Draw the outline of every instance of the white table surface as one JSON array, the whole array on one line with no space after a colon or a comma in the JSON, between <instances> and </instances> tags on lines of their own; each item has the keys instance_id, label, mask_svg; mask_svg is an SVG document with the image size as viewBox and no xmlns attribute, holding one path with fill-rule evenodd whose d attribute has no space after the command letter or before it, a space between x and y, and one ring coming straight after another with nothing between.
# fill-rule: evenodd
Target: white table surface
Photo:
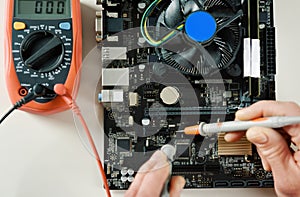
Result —
<instances>
[{"instance_id":1,"label":"white table surface","mask_svg":"<svg viewBox=\"0 0 300 197\"><path fill-rule=\"evenodd\" d=\"M104 191L100 185L100 177L94 160L86 150L81 141L74 123L72 112L68 111L53 115L47 116L34 115L20 111L15 111L0 127L0 195L7 197L50 197L54 196L59 197L80 197L84 196L93 197L105 196ZM300 1L294 0L285 1L277 0L275 3L275 22L277 29L277 81L276 85L277 93L277 100L294 101L300 104L300 93L299 88L300 76L300 65L299 61L300 55L300 39L299 35ZM196 197L197 196L219 196L226 197L275 196L273 189L203 189L199 190L187 190L183 191L182 196ZM81 0L83 25L83 53L84 57L95 47L94 36L94 19L96 7L95 0ZM11 104L7 92L4 76L4 67L3 63L4 55L3 39L5 39L4 30L4 20L1 16L0 26L1 27L0 38L1 42L0 51L0 58L1 62L0 71L0 90L2 91L0 95L0 112L1 116L10 108ZM4 0L0 0L0 12L4 17L5 11ZM123 191L112 191L113 196L123 196Z\"/></svg>"}]
</instances>

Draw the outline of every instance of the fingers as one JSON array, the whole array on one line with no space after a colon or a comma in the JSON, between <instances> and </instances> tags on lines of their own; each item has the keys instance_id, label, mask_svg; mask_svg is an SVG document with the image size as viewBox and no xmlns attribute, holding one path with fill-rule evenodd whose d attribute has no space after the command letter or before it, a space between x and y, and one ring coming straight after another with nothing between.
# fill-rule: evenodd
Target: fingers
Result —
<instances>
[{"instance_id":1,"label":"fingers","mask_svg":"<svg viewBox=\"0 0 300 197\"><path fill-rule=\"evenodd\" d=\"M226 133L224 137L225 141L230 142L235 142L241 139L245 134L245 132L228 132L230 133Z\"/></svg>"},{"instance_id":2,"label":"fingers","mask_svg":"<svg viewBox=\"0 0 300 197\"><path fill-rule=\"evenodd\" d=\"M288 169L295 165L295 161L294 161L288 146L284 138L276 131L272 129L260 127L253 127L248 130L246 134L248 140L256 145L258 151L263 161L264 168L269 171L272 170L275 179L277 177L282 177L286 175Z\"/></svg>"},{"instance_id":3,"label":"fingers","mask_svg":"<svg viewBox=\"0 0 300 197\"><path fill-rule=\"evenodd\" d=\"M261 117L276 116L300 116L300 107L296 103L290 102L268 101L260 101L248 107L240 110L236 112L236 119L239 120L249 120ZM292 138L293 142L300 148L300 132L299 134L298 130L300 127L300 125L294 125L292 126L286 127L286 129L285 129ZM243 135L243 133L240 133L237 132L233 133L229 133L225 135L225 140L229 142L234 142L239 140Z\"/></svg>"},{"instance_id":4,"label":"fingers","mask_svg":"<svg viewBox=\"0 0 300 197\"><path fill-rule=\"evenodd\" d=\"M264 156L258 148L257 151L261 158L262 163L264 170L271 172L269 171L271 171L271 167L268 162L268 160L264 158Z\"/></svg>"},{"instance_id":5,"label":"fingers","mask_svg":"<svg viewBox=\"0 0 300 197\"><path fill-rule=\"evenodd\" d=\"M248 120L261 117L276 116L293 116L300 115L300 108L296 103L290 102L269 101L260 101L248 107L240 110L236 112L236 118L240 120Z\"/></svg>"},{"instance_id":6,"label":"fingers","mask_svg":"<svg viewBox=\"0 0 300 197\"><path fill-rule=\"evenodd\" d=\"M275 183L275 190L278 196L299 196L299 185L297 181L300 177L299 158L299 151L293 154L290 151L287 143L283 136L279 132L269 128L257 127L253 127L248 130L246 134L248 140L255 144L257 148L259 154L262 159L263 165L266 170L271 170L272 172Z\"/></svg>"},{"instance_id":7,"label":"fingers","mask_svg":"<svg viewBox=\"0 0 300 197\"><path fill-rule=\"evenodd\" d=\"M241 110L236 113L236 118L240 120L246 120L267 116L265 117L272 116L300 116L300 106L295 103L291 102L266 101L260 101L247 108ZM296 124L298 125L294 125L288 126L284 128L285 132L287 132L290 137L291 135L291 139L300 149L300 134L299 130L300 128L300 124Z\"/></svg>"},{"instance_id":8,"label":"fingers","mask_svg":"<svg viewBox=\"0 0 300 197\"><path fill-rule=\"evenodd\" d=\"M164 183L169 175L170 168L167 159L166 155L161 151L156 151L152 156L139 170L139 171L135 177L135 179L125 194L125 197L129 197L142 196L146 197L149 196L159 196L164 185Z\"/></svg>"},{"instance_id":9,"label":"fingers","mask_svg":"<svg viewBox=\"0 0 300 197\"><path fill-rule=\"evenodd\" d=\"M172 177L170 184L170 197L180 197L180 194L185 184L185 179L183 177L179 176L176 176Z\"/></svg>"},{"instance_id":10,"label":"fingers","mask_svg":"<svg viewBox=\"0 0 300 197\"><path fill-rule=\"evenodd\" d=\"M165 182L169 175L170 171L169 166L165 166L165 167L149 172L145 177L143 181L143 184L140 185L140 188L136 196L144 196L159 197L162 190Z\"/></svg>"}]
</instances>

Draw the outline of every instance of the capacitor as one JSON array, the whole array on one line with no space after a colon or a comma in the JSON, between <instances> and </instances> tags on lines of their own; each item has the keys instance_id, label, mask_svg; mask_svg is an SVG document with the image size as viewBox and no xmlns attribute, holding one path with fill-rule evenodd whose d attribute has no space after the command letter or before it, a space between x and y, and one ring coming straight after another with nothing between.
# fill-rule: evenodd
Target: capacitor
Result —
<instances>
[{"instance_id":1,"label":"capacitor","mask_svg":"<svg viewBox=\"0 0 300 197\"><path fill-rule=\"evenodd\" d=\"M132 176L134 174L134 170L130 168L128 170L128 175Z\"/></svg>"},{"instance_id":2,"label":"capacitor","mask_svg":"<svg viewBox=\"0 0 300 197\"><path fill-rule=\"evenodd\" d=\"M121 178L121 182L123 182L123 183L127 181L129 179L125 176L122 176Z\"/></svg>"},{"instance_id":3,"label":"capacitor","mask_svg":"<svg viewBox=\"0 0 300 197\"><path fill-rule=\"evenodd\" d=\"M134 181L134 177L132 176L130 176L127 178L128 182L133 182Z\"/></svg>"},{"instance_id":4,"label":"capacitor","mask_svg":"<svg viewBox=\"0 0 300 197\"><path fill-rule=\"evenodd\" d=\"M177 88L170 86L165 87L162 91L161 90L160 97L163 102L164 103L168 105L172 105L177 103L179 100L180 96L179 92Z\"/></svg>"},{"instance_id":5,"label":"capacitor","mask_svg":"<svg viewBox=\"0 0 300 197\"><path fill-rule=\"evenodd\" d=\"M111 166L109 162L107 165L107 174L109 175L111 172Z\"/></svg>"},{"instance_id":6,"label":"capacitor","mask_svg":"<svg viewBox=\"0 0 300 197\"><path fill-rule=\"evenodd\" d=\"M121 171L121 175L125 176L127 174L128 170L127 168L122 168Z\"/></svg>"},{"instance_id":7,"label":"capacitor","mask_svg":"<svg viewBox=\"0 0 300 197\"><path fill-rule=\"evenodd\" d=\"M129 126L133 126L134 122L134 120L133 116L129 116L128 121Z\"/></svg>"},{"instance_id":8,"label":"capacitor","mask_svg":"<svg viewBox=\"0 0 300 197\"><path fill-rule=\"evenodd\" d=\"M142 125L144 126L148 126L150 123L151 122L149 118L143 118L142 121Z\"/></svg>"},{"instance_id":9,"label":"capacitor","mask_svg":"<svg viewBox=\"0 0 300 197\"><path fill-rule=\"evenodd\" d=\"M144 64L140 64L138 67L140 72L144 72L146 65Z\"/></svg>"},{"instance_id":10,"label":"capacitor","mask_svg":"<svg viewBox=\"0 0 300 197\"><path fill-rule=\"evenodd\" d=\"M147 139L145 143L145 146L148 147L149 147L149 139Z\"/></svg>"},{"instance_id":11,"label":"capacitor","mask_svg":"<svg viewBox=\"0 0 300 197\"><path fill-rule=\"evenodd\" d=\"M146 42L145 38L141 37L139 37L138 40L137 44L142 47L144 47L146 43Z\"/></svg>"},{"instance_id":12,"label":"capacitor","mask_svg":"<svg viewBox=\"0 0 300 197\"><path fill-rule=\"evenodd\" d=\"M146 3L145 2L142 2L138 3L138 11L141 13L143 13L146 7Z\"/></svg>"}]
</instances>

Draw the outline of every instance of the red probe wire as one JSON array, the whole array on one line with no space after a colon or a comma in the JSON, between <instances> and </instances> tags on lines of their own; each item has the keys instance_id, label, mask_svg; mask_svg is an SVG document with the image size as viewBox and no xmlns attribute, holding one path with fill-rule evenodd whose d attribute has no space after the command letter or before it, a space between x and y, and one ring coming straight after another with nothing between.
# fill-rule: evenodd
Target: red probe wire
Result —
<instances>
[{"instance_id":1,"label":"red probe wire","mask_svg":"<svg viewBox=\"0 0 300 197\"><path fill-rule=\"evenodd\" d=\"M78 117L84 129L85 133L88 138L90 144L92 148L93 153L95 156L97 163L102 179L105 189L107 197L111 197L111 195L108 184L104 169L103 168L102 163L100 158L94 141L86 123L81 113L79 108L76 103L68 93L66 87L62 84L57 84L54 86L54 90L56 94L61 96L64 100L70 107L72 110Z\"/></svg>"}]
</instances>

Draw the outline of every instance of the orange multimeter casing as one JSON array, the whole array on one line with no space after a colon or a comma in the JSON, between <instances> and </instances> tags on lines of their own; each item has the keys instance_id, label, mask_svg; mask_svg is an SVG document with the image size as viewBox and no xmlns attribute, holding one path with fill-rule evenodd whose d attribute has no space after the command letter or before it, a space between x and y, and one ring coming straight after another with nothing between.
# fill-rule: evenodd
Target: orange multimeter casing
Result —
<instances>
[{"instance_id":1,"label":"orange multimeter casing","mask_svg":"<svg viewBox=\"0 0 300 197\"><path fill-rule=\"evenodd\" d=\"M46 87L46 94L28 103L20 108L25 111L40 114L50 114L66 110L71 107L66 104L64 100L55 94L54 89L55 84L63 84L67 89L69 94L75 97L77 93L77 88L79 81L79 71L82 60L82 30L80 4L80 0L54 0L50 1L22 0L7 0L5 54L5 62L6 82L9 95L12 103L16 103L36 84L40 84Z\"/></svg>"}]
</instances>

